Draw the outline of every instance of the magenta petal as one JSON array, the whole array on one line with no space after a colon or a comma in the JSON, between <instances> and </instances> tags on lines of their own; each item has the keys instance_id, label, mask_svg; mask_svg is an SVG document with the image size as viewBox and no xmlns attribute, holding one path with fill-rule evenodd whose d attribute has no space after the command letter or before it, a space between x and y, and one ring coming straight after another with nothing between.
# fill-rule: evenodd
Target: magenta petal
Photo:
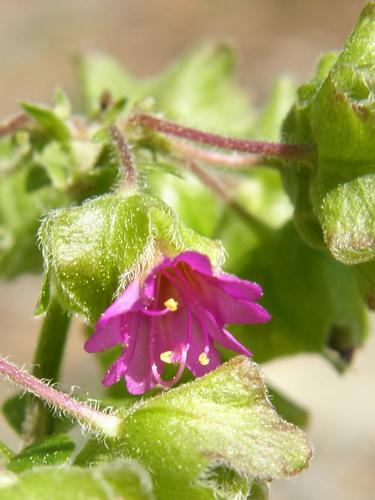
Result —
<instances>
[{"instance_id":1,"label":"magenta petal","mask_svg":"<svg viewBox=\"0 0 375 500\"><path fill-rule=\"evenodd\" d=\"M127 368L126 363L126 358L127 354L125 349L120 355L114 362L107 371L102 381L103 385L110 386L118 382L125 374Z\"/></svg>"},{"instance_id":2,"label":"magenta petal","mask_svg":"<svg viewBox=\"0 0 375 500\"><path fill-rule=\"evenodd\" d=\"M198 357L204 352L206 347L200 326L194 317L193 319L192 324L192 341L188 352L186 365L193 375L197 377L202 376L216 368L220 365L220 357L211 340L208 345L210 351L206 354L210 362L206 365L201 364Z\"/></svg>"},{"instance_id":3,"label":"magenta petal","mask_svg":"<svg viewBox=\"0 0 375 500\"><path fill-rule=\"evenodd\" d=\"M247 349L229 332L218 324L210 313L206 313L205 326L209 334L212 339L223 347L243 355L250 356L253 354Z\"/></svg>"},{"instance_id":4,"label":"magenta petal","mask_svg":"<svg viewBox=\"0 0 375 500\"><path fill-rule=\"evenodd\" d=\"M108 321L100 328L95 330L95 331L85 343L84 348L87 352L101 352L118 344L122 344L125 340L127 335L126 327L127 321L127 316L117 316Z\"/></svg>"},{"instance_id":5,"label":"magenta petal","mask_svg":"<svg viewBox=\"0 0 375 500\"><path fill-rule=\"evenodd\" d=\"M149 390L156 384L152 373L149 349L150 319L146 317L141 317L139 324L136 330L133 334L135 339L132 355L129 361L127 371L125 377L126 384L128 391L132 394L141 394Z\"/></svg>"},{"instance_id":6,"label":"magenta petal","mask_svg":"<svg viewBox=\"0 0 375 500\"><path fill-rule=\"evenodd\" d=\"M262 296L262 289L255 283L249 282L225 273L214 274L208 257L193 251L184 251L174 258L164 257L158 265L151 269L142 284L137 281L130 284L123 293L99 318L94 334L86 341L85 348L88 352L99 352L118 344L123 347L122 353L110 367L103 380L103 385L111 385L124 378L128 391L133 394L143 394L158 383L164 386L172 386L183 372L185 364L196 377L204 375L220 365L220 357L215 347L215 343L233 351L247 356L252 355L232 334L223 328L225 324L237 323L241 324L262 323L270 319L269 313L256 302ZM167 381L162 379L162 373L166 363L171 361L181 363L175 377ZM173 297L176 307L168 308L168 300Z\"/></svg>"},{"instance_id":7,"label":"magenta petal","mask_svg":"<svg viewBox=\"0 0 375 500\"><path fill-rule=\"evenodd\" d=\"M201 276L194 276L195 280L201 292L202 307L206 307L215 317L218 322L223 324L232 324L263 323L269 320L270 316L267 311L258 304L251 301L238 299L226 293L220 288L214 285Z\"/></svg>"},{"instance_id":8,"label":"magenta petal","mask_svg":"<svg viewBox=\"0 0 375 500\"><path fill-rule=\"evenodd\" d=\"M222 273L218 276L208 277L206 278L209 282L218 287L225 293L229 295L234 298L238 299L254 301L258 300L263 294L262 289L257 283L252 282L240 279L236 276L225 273Z\"/></svg>"},{"instance_id":9,"label":"magenta petal","mask_svg":"<svg viewBox=\"0 0 375 500\"><path fill-rule=\"evenodd\" d=\"M185 311L180 310L166 316L161 319L158 326L159 332L155 336L155 359L160 361L160 356L163 352L170 351L174 354L173 361L178 361L180 358L181 348L185 343L185 334L186 324Z\"/></svg>"},{"instance_id":10,"label":"magenta petal","mask_svg":"<svg viewBox=\"0 0 375 500\"><path fill-rule=\"evenodd\" d=\"M173 259L172 264L176 265L179 263L183 263L188 265L192 269L204 275L212 276L213 272L212 271L212 267L210 261L207 256L193 251L186 251L181 253Z\"/></svg>"},{"instance_id":11,"label":"magenta petal","mask_svg":"<svg viewBox=\"0 0 375 500\"><path fill-rule=\"evenodd\" d=\"M135 305L140 297L140 293L139 284L136 282L132 282L124 291L121 296L114 301L104 312L100 317L96 324L96 328L99 329L104 325L111 319L117 316L122 315L133 310Z\"/></svg>"}]
</instances>

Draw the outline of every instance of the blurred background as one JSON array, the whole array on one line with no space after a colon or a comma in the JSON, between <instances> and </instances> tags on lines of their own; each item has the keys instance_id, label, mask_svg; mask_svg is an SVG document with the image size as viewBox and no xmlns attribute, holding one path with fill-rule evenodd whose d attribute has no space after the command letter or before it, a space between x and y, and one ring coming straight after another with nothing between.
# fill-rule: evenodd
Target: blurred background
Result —
<instances>
[{"instance_id":1,"label":"blurred background","mask_svg":"<svg viewBox=\"0 0 375 500\"><path fill-rule=\"evenodd\" d=\"M56 86L61 86L71 95L76 97L72 57L83 50L97 48L110 52L138 76L148 76L158 71L196 40L221 37L232 39L238 49L238 78L258 105L264 100L275 77L283 73L301 81L309 77L320 52L341 47L357 18L363 4L362 0L244 0L152 0L65 0L60 2L48 0L0 0L0 53L1 59L0 100L0 117L4 118L17 111L17 101L22 99L49 101ZM363 350L357 353L352 368L341 377L319 356L299 356L270 363L264 366L265 373L274 384L311 411L309 434L317 450L310 470L303 473L294 480L275 482L270 497L275 500L369 500L375 497L375 403L373 382L375 373L375 339L373 335ZM39 277L24 277L8 284L0 283L0 351L18 363L30 366L39 324L33 319L33 310L38 292ZM79 329L76 324L70 337L63 373L63 387L79 384L82 390L94 397L99 389L100 374L91 356L84 353ZM17 446L17 436L0 420L0 438L10 445ZM11 385L0 382L0 398L4 401L12 392Z\"/></svg>"}]
</instances>

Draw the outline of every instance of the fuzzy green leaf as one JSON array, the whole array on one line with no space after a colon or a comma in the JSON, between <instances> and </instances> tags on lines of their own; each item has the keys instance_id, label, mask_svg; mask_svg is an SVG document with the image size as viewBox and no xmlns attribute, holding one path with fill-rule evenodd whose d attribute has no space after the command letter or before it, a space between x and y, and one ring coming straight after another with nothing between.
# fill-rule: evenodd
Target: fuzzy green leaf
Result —
<instances>
[{"instance_id":1,"label":"fuzzy green leaf","mask_svg":"<svg viewBox=\"0 0 375 500\"><path fill-rule=\"evenodd\" d=\"M68 203L68 196L58 192L50 186L32 186L29 181L38 182L38 170L30 166L21 169L0 177L0 276L7 279L12 278L24 272L40 272L42 262L41 255L37 247L37 232L41 216L45 214L50 208L60 206Z\"/></svg>"},{"instance_id":2,"label":"fuzzy green leaf","mask_svg":"<svg viewBox=\"0 0 375 500\"><path fill-rule=\"evenodd\" d=\"M272 386L268 385L269 396L272 403L279 415L289 422L290 422L302 428L307 428L309 420L309 416L307 410L296 403L289 398L283 393L276 389Z\"/></svg>"},{"instance_id":3,"label":"fuzzy green leaf","mask_svg":"<svg viewBox=\"0 0 375 500\"><path fill-rule=\"evenodd\" d=\"M375 256L375 78L374 70L375 62L375 3L370 1L364 9L352 34L319 91L312 105L311 122L314 136L318 147L319 167L311 189L314 206L322 226L325 239L331 251L336 258L347 264L356 264L373 260Z\"/></svg>"},{"instance_id":4,"label":"fuzzy green leaf","mask_svg":"<svg viewBox=\"0 0 375 500\"><path fill-rule=\"evenodd\" d=\"M48 136L62 142L67 142L70 138L70 133L68 128L64 121L60 118L56 112L46 106L23 102L21 106L26 113L35 120Z\"/></svg>"},{"instance_id":5,"label":"fuzzy green leaf","mask_svg":"<svg viewBox=\"0 0 375 500\"><path fill-rule=\"evenodd\" d=\"M295 162L286 162L281 170L284 186L294 206L294 221L299 232L303 239L309 244L314 247L321 248L325 247L322 230L313 206L310 195L310 189L312 174L311 170ZM332 52L323 55L318 62L315 75L311 82L302 85L298 88L296 102L291 109L285 119L282 128L282 138L285 143L301 143L314 145L314 140L311 127L310 119L312 102L317 92L317 90L328 74L331 67L337 59L337 53Z\"/></svg>"},{"instance_id":6,"label":"fuzzy green leaf","mask_svg":"<svg viewBox=\"0 0 375 500\"><path fill-rule=\"evenodd\" d=\"M41 466L22 472L17 475L12 472L3 472L0 484L0 496L2 500L50 500L65 500L70 497L79 500L93 499L98 500L153 500L152 487L148 475L138 464L128 460L122 460L100 467L86 469L78 467L54 466Z\"/></svg>"},{"instance_id":7,"label":"fuzzy green leaf","mask_svg":"<svg viewBox=\"0 0 375 500\"><path fill-rule=\"evenodd\" d=\"M270 95L264 108L256 120L252 128L251 137L256 140L279 141L280 139L280 131L282 123L287 113L292 105L295 98L296 91L296 87L293 81L285 77L281 77L275 81L272 87Z\"/></svg>"},{"instance_id":8,"label":"fuzzy green leaf","mask_svg":"<svg viewBox=\"0 0 375 500\"><path fill-rule=\"evenodd\" d=\"M307 466L312 452L310 444L302 431L281 419L269 403L264 383L258 367L248 358L238 357L209 374L147 401L142 401L129 412L124 411L123 434L115 441L108 441L106 446L92 440L76 459L78 463L87 465L107 461L116 456L129 456L138 460L149 470L153 480L156 496L161 500L172 498L189 499L211 499L215 493L212 489L212 468L221 467L220 477L225 472L227 477L233 476L228 485L231 489L236 481L240 488L234 486L237 493L244 487L243 481L258 478L263 480L294 475ZM221 490L226 481L219 481ZM234 498L229 495L220 498ZM242 495L235 498L247 498Z\"/></svg>"},{"instance_id":9,"label":"fuzzy green leaf","mask_svg":"<svg viewBox=\"0 0 375 500\"><path fill-rule=\"evenodd\" d=\"M21 472L39 465L54 465L67 463L75 447L73 441L65 434L57 434L48 437L23 449L20 453L13 457L7 464L7 469L14 472Z\"/></svg>"},{"instance_id":10,"label":"fuzzy green leaf","mask_svg":"<svg viewBox=\"0 0 375 500\"><path fill-rule=\"evenodd\" d=\"M126 71L115 59L108 55L100 52L94 52L78 57L76 61L77 73L81 94L86 112L90 114L100 111L100 100L104 92L108 92L111 100L116 101L138 94L140 85L137 80L127 73Z\"/></svg>"},{"instance_id":11,"label":"fuzzy green leaf","mask_svg":"<svg viewBox=\"0 0 375 500\"><path fill-rule=\"evenodd\" d=\"M306 241L315 246L322 246L323 240L335 258L347 264L357 264L373 261L375 256L375 140L375 79L374 75L375 55L373 48L375 43L375 2L370 2L365 6L353 32L339 55L326 55L319 63L315 79L299 88L297 102L290 112L283 126L283 138L285 142L306 143L315 146L316 154L311 159L312 171L295 163L284 164L283 175L286 187L295 206L295 221L300 232Z\"/></svg>"},{"instance_id":12,"label":"fuzzy green leaf","mask_svg":"<svg viewBox=\"0 0 375 500\"><path fill-rule=\"evenodd\" d=\"M167 117L177 120L184 124L235 135L247 135L251 127L252 121L250 104L245 92L233 82L233 74L235 63L233 50L227 43L203 43L189 52L158 77L151 81L148 92L155 100L155 108L165 113Z\"/></svg>"}]
</instances>

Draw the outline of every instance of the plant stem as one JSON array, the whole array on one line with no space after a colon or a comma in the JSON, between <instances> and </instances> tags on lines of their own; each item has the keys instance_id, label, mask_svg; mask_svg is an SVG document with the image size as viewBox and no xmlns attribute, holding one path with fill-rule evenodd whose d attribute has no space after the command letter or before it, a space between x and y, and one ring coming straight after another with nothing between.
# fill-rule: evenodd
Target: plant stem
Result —
<instances>
[{"instance_id":1,"label":"plant stem","mask_svg":"<svg viewBox=\"0 0 375 500\"><path fill-rule=\"evenodd\" d=\"M192 172L213 192L237 215L248 225L259 234L263 235L267 235L270 233L270 229L263 222L243 208L237 201L233 199L222 184L217 178L213 176L203 168L191 161L186 163L187 168Z\"/></svg>"},{"instance_id":2,"label":"plant stem","mask_svg":"<svg viewBox=\"0 0 375 500\"><path fill-rule=\"evenodd\" d=\"M38 343L33 362L33 375L41 379L47 379L53 383L58 381L61 364L66 341L67 333L70 322L70 317L61 307L60 303L56 298L52 297L42 324L39 336ZM50 411L39 401L30 398L26 407L26 415L24 429L24 435L25 441L30 442L50 434L54 431L54 418Z\"/></svg>"},{"instance_id":3,"label":"plant stem","mask_svg":"<svg viewBox=\"0 0 375 500\"><path fill-rule=\"evenodd\" d=\"M145 128L154 130L165 134L183 138L191 141L209 145L224 149L267 156L282 158L292 160L307 160L309 156L314 149L312 146L304 144L291 144L275 143L260 141L255 141L244 139L232 138L210 133L187 127L149 115L141 114L136 114L130 120L131 123L135 123Z\"/></svg>"},{"instance_id":4,"label":"plant stem","mask_svg":"<svg viewBox=\"0 0 375 500\"><path fill-rule=\"evenodd\" d=\"M27 123L29 121L29 117L24 113L19 113L19 114L8 120L7 121L0 124L0 137L7 135L17 130Z\"/></svg>"},{"instance_id":5,"label":"plant stem","mask_svg":"<svg viewBox=\"0 0 375 500\"><path fill-rule=\"evenodd\" d=\"M230 168L242 168L258 166L264 164L261 157L248 154L228 154L217 151L210 151L210 150L194 146L186 142L176 139L169 139L169 143L173 149L185 156L194 160L198 160L208 164L218 165Z\"/></svg>"},{"instance_id":6,"label":"plant stem","mask_svg":"<svg viewBox=\"0 0 375 500\"><path fill-rule=\"evenodd\" d=\"M132 156L121 132L117 126L112 125L109 130L113 143L113 144L117 151L122 168L122 173L123 183L124 187L129 188L134 188L136 185L136 172Z\"/></svg>"},{"instance_id":7,"label":"plant stem","mask_svg":"<svg viewBox=\"0 0 375 500\"><path fill-rule=\"evenodd\" d=\"M33 394L54 409L62 412L83 425L91 427L109 437L116 437L120 421L118 417L97 410L85 403L81 402L62 392L55 389L46 383L16 366L0 355L0 373L18 385L23 389Z\"/></svg>"}]
</instances>

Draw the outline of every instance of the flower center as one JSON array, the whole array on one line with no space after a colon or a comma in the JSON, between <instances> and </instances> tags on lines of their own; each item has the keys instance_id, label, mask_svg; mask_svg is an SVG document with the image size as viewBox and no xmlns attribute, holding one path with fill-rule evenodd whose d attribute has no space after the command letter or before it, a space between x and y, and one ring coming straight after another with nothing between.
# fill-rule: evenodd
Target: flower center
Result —
<instances>
[{"instance_id":1,"label":"flower center","mask_svg":"<svg viewBox=\"0 0 375 500\"><path fill-rule=\"evenodd\" d=\"M173 299L174 298L170 298L164 302L165 307L170 311L173 312L177 310L178 308L178 302Z\"/></svg>"}]
</instances>

